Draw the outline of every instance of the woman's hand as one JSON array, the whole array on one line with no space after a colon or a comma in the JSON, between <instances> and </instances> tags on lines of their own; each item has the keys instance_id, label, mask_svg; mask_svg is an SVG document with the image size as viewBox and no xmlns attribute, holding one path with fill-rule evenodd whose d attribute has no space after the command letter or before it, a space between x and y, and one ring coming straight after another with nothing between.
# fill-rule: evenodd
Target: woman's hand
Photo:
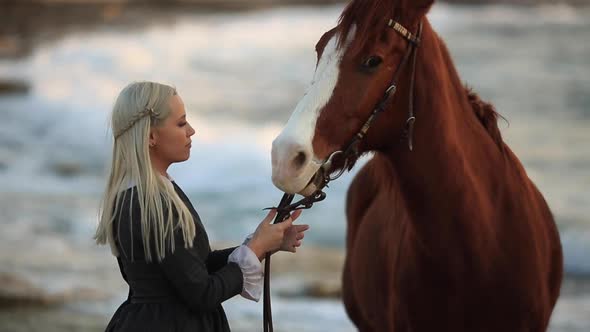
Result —
<instances>
[{"instance_id":1,"label":"woman's hand","mask_svg":"<svg viewBox=\"0 0 590 332\"><path fill-rule=\"evenodd\" d=\"M261 223L260 223L248 245L262 262L266 253L269 252L273 253L277 251L281 251L296 252L296 248L301 246L302 239L304 238L304 232L309 229L309 225L293 225L293 223L301 214L302 210L297 210L291 214L289 218L282 222L277 224L271 224L276 215L276 210L272 209Z\"/></svg>"},{"instance_id":2,"label":"woman's hand","mask_svg":"<svg viewBox=\"0 0 590 332\"><path fill-rule=\"evenodd\" d=\"M282 248L286 231L291 228L294 219L291 217L280 223L276 224L271 224L277 214L276 209L272 209L257 228L252 238L247 245L256 254L260 261L263 260L267 252L274 252Z\"/></svg>"},{"instance_id":3,"label":"woman's hand","mask_svg":"<svg viewBox=\"0 0 590 332\"><path fill-rule=\"evenodd\" d=\"M309 229L309 225L304 224L302 225L291 225L285 232L284 236L283 241L279 249L281 251L296 252L296 248L301 246L302 239L304 238L304 232ZM291 218L294 222L300 215L302 210L297 210L291 214Z\"/></svg>"}]
</instances>

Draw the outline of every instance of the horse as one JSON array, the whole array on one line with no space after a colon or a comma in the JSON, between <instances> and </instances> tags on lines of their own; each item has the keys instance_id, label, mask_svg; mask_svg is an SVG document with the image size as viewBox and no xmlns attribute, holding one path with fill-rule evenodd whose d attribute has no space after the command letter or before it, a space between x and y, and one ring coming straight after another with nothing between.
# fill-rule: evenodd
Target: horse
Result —
<instances>
[{"instance_id":1,"label":"horse","mask_svg":"<svg viewBox=\"0 0 590 332\"><path fill-rule=\"evenodd\" d=\"M316 45L317 61L312 81L281 132L271 144L272 183L284 192L311 195L321 188L321 178L351 169L361 155L373 155L354 176L346 195L346 256L342 274L343 301L348 316L360 331L488 331L517 332L546 331L559 294L563 275L563 255L558 230L550 208L519 160L503 140L498 125L498 114L492 105L484 101L461 81L445 43L425 17L435 0L353 0L346 5L335 27L323 34Z\"/></svg>"}]
</instances>

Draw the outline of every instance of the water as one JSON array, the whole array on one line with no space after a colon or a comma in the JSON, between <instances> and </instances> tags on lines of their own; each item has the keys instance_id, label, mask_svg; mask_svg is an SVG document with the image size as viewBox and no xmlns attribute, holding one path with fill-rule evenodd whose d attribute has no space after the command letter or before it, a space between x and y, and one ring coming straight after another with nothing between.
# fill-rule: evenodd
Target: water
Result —
<instances>
[{"instance_id":1,"label":"water","mask_svg":"<svg viewBox=\"0 0 590 332\"><path fill-rule=\"evenodd\" d=\"M80 287L99 288L106 300L83 301L64 310L107 318L126 293L115 265L106 248L93 247L91 237L95 228L97 199L102 192L112 134L107 130L109 110L118 91L130 81L145 79L174 84L185 102L189 120L195 128L191 160L171 167L170 173L188 193L206 225L213 242L236 242L252 231L265 214L260 208L276 204L282 194L270 183L270 146L311 79L315 63L314 45L323 32L334 26L343 6L283 8L242 13L185 14L174 23L156 23L139 30L107 29L69 33L54 41L38 45L31 55L17 60L0 60L0 77L15 77L31 83L30 94L0 96L3 120L0 124L0 257L0 271L22 274L51 293ZM501 125L504 138L524 164L552 208L560 228L564 249L566 270L572 290L562 295L553 320L552 331L590 331L590 296L584 282L590 275L590 192L590 114L590 9L561 6L543 6L519 9L503 6L472 7L437 4L429 15L432 24L447 43L462 78L509 120L511 126ZM353 331L339 301L274 298L276 328L286 330L324 331L329 327L341 331ZM343 197L354 171L330 186L327 199L301 217L312 226L305 245L342 249L345 232ZM262 305L232 298L225 306L233 326L240 331L259 329Z\"/></svg>"}]
</instances>

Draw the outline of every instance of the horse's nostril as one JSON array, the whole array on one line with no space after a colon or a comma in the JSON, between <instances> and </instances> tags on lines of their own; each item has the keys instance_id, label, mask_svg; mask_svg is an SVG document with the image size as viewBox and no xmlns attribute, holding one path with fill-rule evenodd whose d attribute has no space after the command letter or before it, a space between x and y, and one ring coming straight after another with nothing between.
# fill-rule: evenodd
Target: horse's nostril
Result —
<instances>
[{"instance_id":1,"label":"horse's nostril","mask_svg":"<svg viewBox=\"0 0 590 332\"><path fill-rule=\"evenodd\" d=\"M294 160L294 165L297 170L304 166L307 160L307 158L306 154L302 151L298 152Z\"/></svg>"}]
</instances>

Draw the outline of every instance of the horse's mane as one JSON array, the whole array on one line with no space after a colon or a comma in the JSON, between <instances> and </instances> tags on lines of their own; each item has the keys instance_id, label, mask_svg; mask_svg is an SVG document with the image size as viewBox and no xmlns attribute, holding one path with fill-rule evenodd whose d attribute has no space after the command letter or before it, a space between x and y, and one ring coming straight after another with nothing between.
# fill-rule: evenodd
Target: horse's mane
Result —
<instances>
[{"instance_id":1,"label":"horse's mane","mask_svg":"<svg viewBox=\"0 0 590 332\"><path fill-rule=\"evenodd\" d=\"M475 115L502 152L504 149L504 143L497 122L499 116L505 120L500 114L496 112L493 105L482 100L477 93L474 92L471 87L465 86L465 92Z\"/></svg>"},{"instance_id":2,"label":"horse's mane","mask_svg":"<svg viewBox=\"0 0 590 332\"><path fill-rule=\"evenodd\" d=\"M506 119L496 112L494 106L491 104L482 100L479 96L471 87L462 85L449 51L444 41L439 36L435 34L437 43L443 59L444 65L451 73L452 83L457 90L465 94L474 114L501 151L504 152L504 143L497 122L499 117L507 121Z\"/></svg>"}]
</instances>

